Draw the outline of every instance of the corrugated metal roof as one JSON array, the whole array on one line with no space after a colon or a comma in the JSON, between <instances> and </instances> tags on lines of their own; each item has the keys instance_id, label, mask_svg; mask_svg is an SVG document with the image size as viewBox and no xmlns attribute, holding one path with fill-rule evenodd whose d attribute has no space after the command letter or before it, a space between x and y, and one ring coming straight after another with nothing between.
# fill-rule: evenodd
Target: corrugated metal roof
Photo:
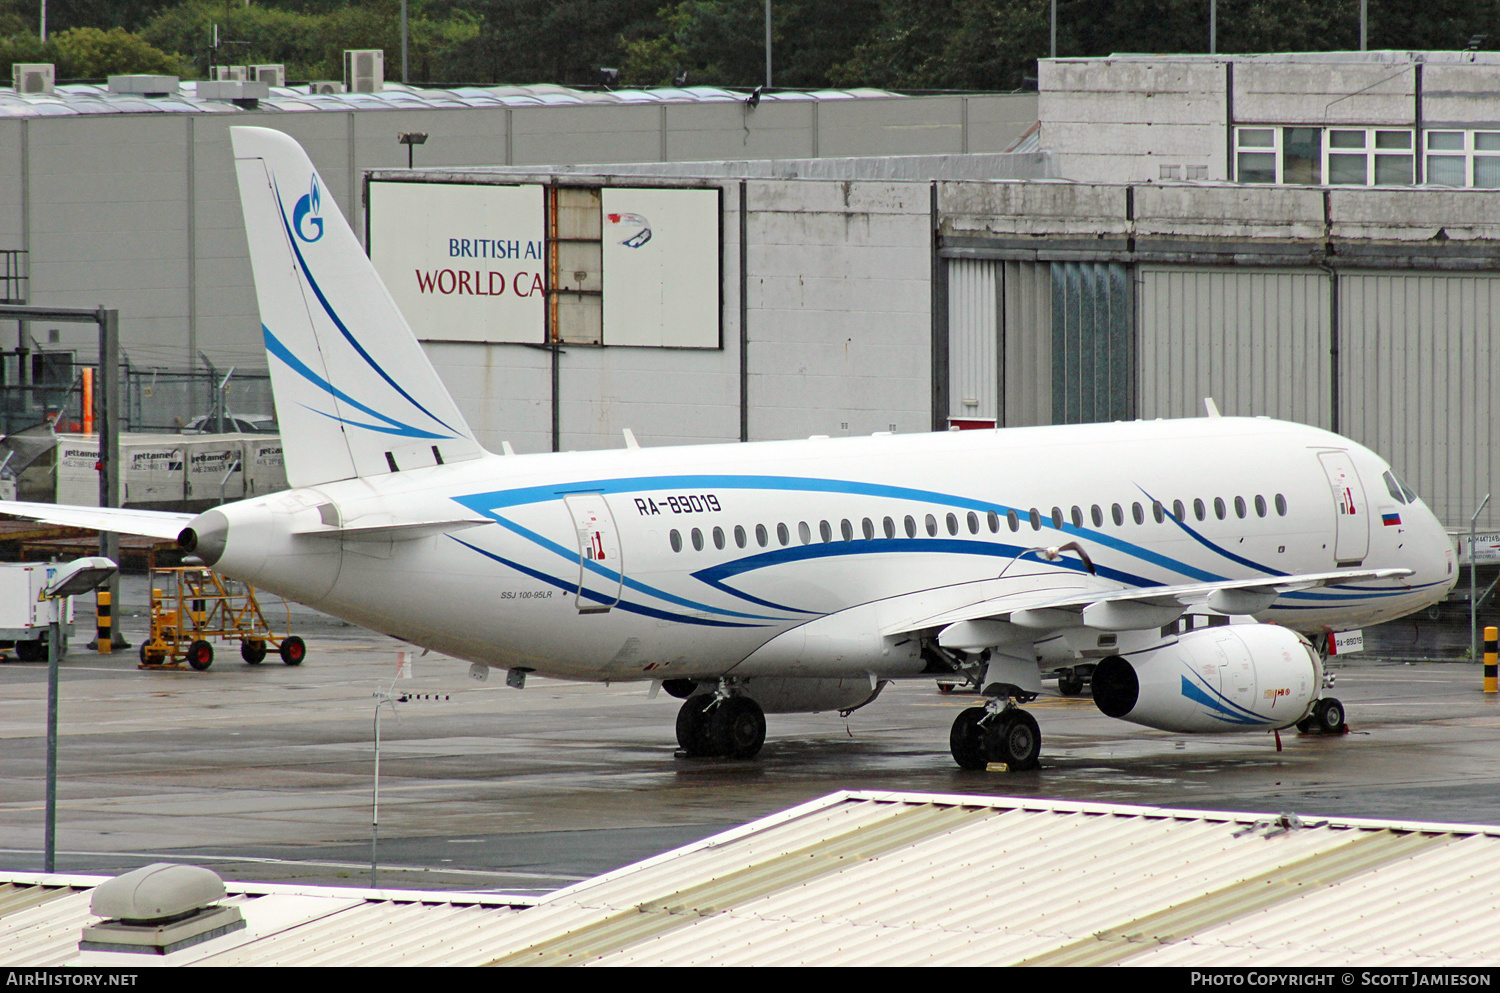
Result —
<instances>
[{"instance_id":1,"label":"corrugated metal roof","mask_svg":"<svg viewBox=\"0 0 1500 993\"><path fill-rule=\"evenodd\" d=\"M533 900L452 893L418 894L226 884L248 928L171 955L166 964L257 965L371 964L874 965L944 964L1493 966L1500 963L1500 827L1240 814L1001 798L850 792L826 797ZM81 958L76 948L94 878L15 879L0 889L0 960L14 965L103 964L97 952Z\"/></svg>"},{"instance_id":2,"label":"corrugated metal roof","mask_svg":"<svg viewBox=\"0 0 1500 993\"><path fill-rule=\"evenodd\" d=\"M322 110L399 110L486 107L561 106L743 102L746 94L709 86L631 90L587 91L552 85L438 88L417 88L387 81L381 91L374 93L312 94L307 87L271 87L269 97L260 100L256 109L264 111L299 112ZM127 113L241 113L243 109L228 101L198 99L196 81L183 81L175 95L155 98L110 92L107 86L92 84L58 85L52 93L18 93L13 89L0 87L0 117L66 116ZM901 97L890 91L862 88L809 92L774 92L762 94L761 101L820 101Z\"/></svg>"}]
</instances>

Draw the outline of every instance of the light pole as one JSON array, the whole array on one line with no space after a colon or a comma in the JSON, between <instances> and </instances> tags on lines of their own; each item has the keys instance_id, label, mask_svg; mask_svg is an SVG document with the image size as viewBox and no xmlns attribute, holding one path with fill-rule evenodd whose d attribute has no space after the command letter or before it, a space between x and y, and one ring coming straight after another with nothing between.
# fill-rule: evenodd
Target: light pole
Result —
<instances>
[{"instance_id":1,"label":"light pole","mask_svg":"<svg viewBox=\"0 0 1500 993\"><path fill-rule=\"evenodd\" d=\"M408 146L408 169L413 168L413 146L425 144L429 134L420 132L405 132L398 134L398 143Z\"/></svg>"},{"instance_id":2,"label":"light pole","mask_svg":"<svg viewBox=\"0 0 1500 993\"><path fill-rule=\"evenodd\" d=\"M46 788L46 808L44 838L44 871L49 874L55 871L57 740L58 675L61 652L61 619L62 603L69 597L86 593L109 581L117 571L117 565L111 560L98 555L75 560L63 568L43 591L49 606Z\"/></svg>"}]
</instances>

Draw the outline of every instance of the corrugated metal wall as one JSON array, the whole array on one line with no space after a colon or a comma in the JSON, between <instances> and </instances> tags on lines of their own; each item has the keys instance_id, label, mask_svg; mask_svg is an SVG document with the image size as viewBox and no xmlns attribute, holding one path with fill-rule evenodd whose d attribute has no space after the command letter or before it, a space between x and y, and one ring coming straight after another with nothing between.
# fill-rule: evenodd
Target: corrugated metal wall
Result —
<instances>
[{"instance_id":1,"label":"corrugated metal wall","mask_svg":"<svg viewBox=\"0 0 1500 993\"><path fill-rule=\"evenodd\" d=\"M1500 499L1493 444L1500 435L1500 405L1494 394L1500 386L1500 351L1493 338L1500 327L1500 277L1482 275L1400 274L1383 272L1340 276L1340 425L1342 433L1395 461L1395 467L1448 527L1463 527L1487 492ZM1480 528L1494 529L1500 521L1493 502L1478 522Z\"/></svg>"},{"instance_id":2,"label":"corrugated metal wall","mask_svg":"<svg viewBox=\"0 0 1500 993\"><path fill-rule=\"evenodd\" d=\"M1051 264L1052 285L1052 422L1058 424L1127 420L1136 417L1135 384L1134 288L1129 269L1120 263L1056 262Z\"/></svg>"},{"instance_id":3,"label":"corrugated metal wall","mask_svg":"<svg viewBox=\"0 0 1500 993\"><path fill-rule=\"evenodd\" d=\"M1053 300L1051 267L1048 263L1004 262L1004 377L1005 427L1052 424L1052 340Z\"/></svg>"},{"instance_id":4,"label":"corrugated metal wall","mask_svg":"<svg viewBox=\"0 0 1500 993\"><path fill-rule=\"evenodd\" d=\"M949 261L947 268L949 329L948 348L949 376L949 418L996 420L998 415L999 353L1000 330L998 325L1003 279L1000 269L1005 263L989 260L956 259Z\"/></svg>"},{"instance_id":5,"label":"corrugated metal wall","mask_svg":"<svg viewBox=\"0 0 1500 993\"><path fill-rule=\"evenodd\" d=\"M995 418L999 412L1002 427L1052 424L1052 316L1053 290L1051 268L1048 263L956 259L948 261L949 323L949 389L951 418Z\"/></svg>"},{"instance_id":6,"label":"corrugated metal wall","mask_svg":"<svg viewBox=\"0 0 1500 993\"><path fill-rule=\"evenodd\" d=\"M1225 415L1263 415L1331 428L1332 424L1330 361L1330 278L1321 271L1199 269L1184 267L1142 267L1139 273L1140 417L1200 417L1205 397L1212 397Z\"/></svg>"}]
</instances>

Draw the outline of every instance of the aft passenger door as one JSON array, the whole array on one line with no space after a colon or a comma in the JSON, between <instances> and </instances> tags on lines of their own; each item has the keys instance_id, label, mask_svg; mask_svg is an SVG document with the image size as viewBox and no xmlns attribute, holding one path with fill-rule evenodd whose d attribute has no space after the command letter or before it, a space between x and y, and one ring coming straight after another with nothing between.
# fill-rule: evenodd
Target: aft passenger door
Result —
<instances>
[{"instance_id":1,"label":"aft passenger door","mask_svg":"<svg viewBox=\"0 0 1500 993\"><path fill-rule=\"evenodd\" d=\"M575 591L575 605L580 613L605 613L620 601L623 583L623 563L618 532L611 512L603 495L599 493L565 494L564 499L575 525L580 556L578 585Z\"/></svg>"},{"instance_id":2,"label":"aft passenger door","mask_svg":"<svg viewBox=\"0 0 1500 993\"><path fill-rule=\"evenodd\" d=\"M1334 451L1318 453L1330 485L1336 514L1336 535L1334 556L1337 566L1361 564L1368 553L1369 541L1369 509L1359 477L1347 452Z\"/></svg>"}]
</instances>

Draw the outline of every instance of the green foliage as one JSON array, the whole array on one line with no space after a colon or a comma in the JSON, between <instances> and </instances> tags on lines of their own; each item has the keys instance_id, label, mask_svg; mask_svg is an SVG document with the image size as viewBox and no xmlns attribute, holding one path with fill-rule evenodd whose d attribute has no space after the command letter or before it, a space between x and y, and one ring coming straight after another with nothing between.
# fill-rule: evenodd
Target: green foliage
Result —
<instances>
[{"instance_id":1,"label":"green foliage","mask_svg":"<svg viewBox=\"0 0 1500 993\"><path fill-rule=\"evenodd\" d=\"M182 75L190 68L181 57L164 52L121 28L114 28L107 31L91 27L78 27L52 36L44 43L31 33L0 39L0 72L8 79L13 64L19 62L50 62L55 64L59 80L74 79L98 79L114 74L136 73Z\"/></svg>"}]
</instances>

